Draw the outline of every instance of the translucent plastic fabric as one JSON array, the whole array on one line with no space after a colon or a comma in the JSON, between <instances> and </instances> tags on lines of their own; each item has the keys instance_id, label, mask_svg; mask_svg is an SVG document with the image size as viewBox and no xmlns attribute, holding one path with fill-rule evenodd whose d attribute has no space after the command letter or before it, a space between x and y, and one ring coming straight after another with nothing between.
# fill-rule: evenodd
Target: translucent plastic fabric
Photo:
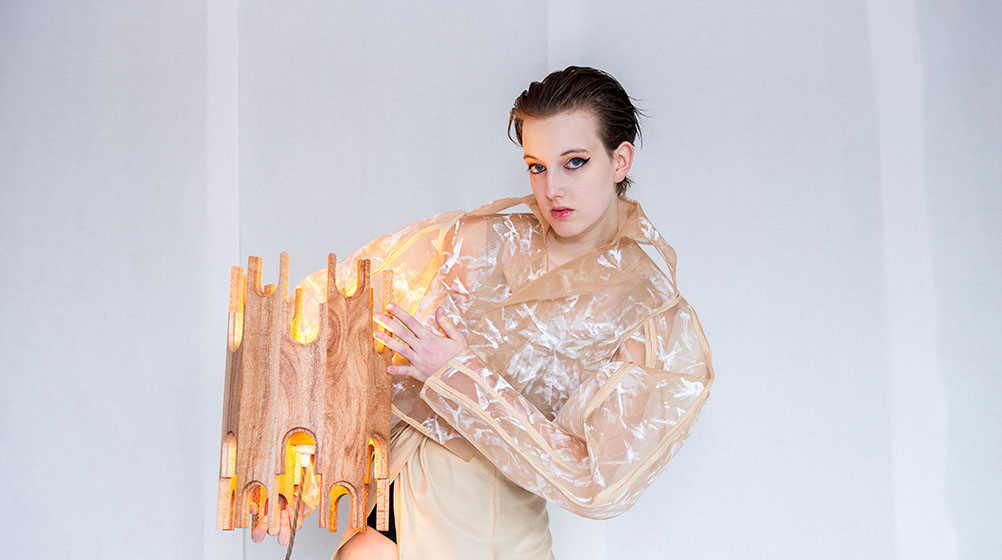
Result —
<instances>
[{"instance_id":1,"label":"translucent plastic fabric","mask_svg":"<svg viewBox=\"0 0 1002 560\"><path fill-rule=\"evenodd\" d=\"M619 199L619 233L611 243L547 272L546 228L533 198L499 200L471 213L452 212L431 217L384 236L351 255L338 268L339 286L345 286L359 258L371 258L374 275L383 267L392 268L398 303L427 325L437 305L458 322L470 346L424 383L405 377L393 379L394 415L466 459L472 455L471 444L516 484L575 513L592 518L608 518L628 510L680 448L707 397L713 377L709 348L694 311L675 289L675 254L634 201ZM316 317L315 304L324 296L326 270L304 279L306 318ZM523 202L533 213L505 214L501 212ZM664 260L660 267L644 249Z\"/></svg>"}]
</instances>

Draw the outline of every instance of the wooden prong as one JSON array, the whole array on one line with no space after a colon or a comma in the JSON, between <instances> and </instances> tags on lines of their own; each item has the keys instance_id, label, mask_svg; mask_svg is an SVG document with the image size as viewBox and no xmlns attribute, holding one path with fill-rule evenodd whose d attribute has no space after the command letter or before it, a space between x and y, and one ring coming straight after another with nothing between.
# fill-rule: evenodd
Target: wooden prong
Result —
<instances>
[{"instance_id":1,"label":"wooden prong","mask_svg":"<svg viewBox=\"0 0 1002 560\"><path fill-rule=\"evenodd\" d=\"M259 257L252 256L248 258L248 262L245 292L249 292L252 290L258 294L263 294L262 286L261 282L262 278L262 273L261 269L262 259Z\"/></svg>"},{"instance_id":2,"label":"wooden prong","mask_svg":"<svg viewBox=\"0 0 1002 560\"><path fill-rule=\"evenodd\" d=\"M280 255L280 266L278 288L283 302L288 300L288 280L290 259L287 252L282 252Z\"/></svg>"},{"instance_id":3,"label":"wooden prong","mask_svg":"<svg viewBox=\"0 0 1002 560\"><path fill-rule=\"evenodd\" d=\"M336 279L336 273L337 257L333 252L328 255L328 271L327 294L326 301L328 302L332 301L332 298L340 297L341 295L338 289Z\"/></svg>"}]
</instances>

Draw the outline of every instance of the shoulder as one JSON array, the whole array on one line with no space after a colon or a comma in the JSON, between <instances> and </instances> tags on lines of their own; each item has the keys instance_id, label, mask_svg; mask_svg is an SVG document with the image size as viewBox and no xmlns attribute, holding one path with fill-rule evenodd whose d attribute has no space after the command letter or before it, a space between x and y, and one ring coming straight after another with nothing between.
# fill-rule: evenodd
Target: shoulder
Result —
<instances>
[{"instance_id":1,"label":"shoulder","mask_svg":"<svg viewBox=\"0 0 1002 560\"><path fill-rule=\"evenodd\" d=\"M493 245L499 242L503 245L522 240L522 241L538 237L542 232L537 218L532 213L500 213L496 214L479 215L469 214L460 218L449 233L447 245L454 245L459 242L466 244L478 244Z\"/></svg>"},{"instance_id":2,"label":"shoulder","mask_svg":"<svg viewBox=\"0 0 1002 560\"><path fill-rule=\"evenodd\" d=\"M669 263L667 258L654 247L645 243L641 243L631 239L625 245L629 248L623 252L629 254L623 258L630 262L624 266L631 272L633 280L637 285L643 286L643 291L653 296L652 310L661 307L669 302L678 295L674 275L673 265Z\"/></svg>"},{"instance_id":3,"label":"shoulder","mask_svg":"<svg viewBox=\"0 0 1002 560\"><path fill-rule=\"evenodd\" d=\"M676 289L675 275L677 258L675 250L667 241L658 229L647 216L639 202L625 197L621 197L620 212L621 229L619 235L633 243L631 248L643 263L641 270L645 270L667 283L673 293ZM646 258L640 257L642 253Z\"/></svg>"},{"instance_id":4,"label":"shoulder","mask_svg":"<svg viewBox=\"0 0 1002 560\"><path fill-rule=\"evenodd\" d=\"M487 229L489 225L485 216L475 216L467 214L460 218L444 233L443 242L443 248L447 251L458 251L469 252L470 249L484 247Z\"/></svg>"}]
</instances>

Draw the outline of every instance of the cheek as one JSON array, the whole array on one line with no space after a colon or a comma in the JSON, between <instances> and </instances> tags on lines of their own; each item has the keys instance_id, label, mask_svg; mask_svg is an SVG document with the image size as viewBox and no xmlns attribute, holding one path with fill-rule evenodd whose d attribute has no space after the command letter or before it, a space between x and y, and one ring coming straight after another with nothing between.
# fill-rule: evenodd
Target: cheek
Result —
<instances>
[{"instance_id":1,"label":"cheek","mask_svg":"<svg viewBox=\"0 0 1002 560\"><path fill-rule=\"evenodd\" d=\"M547 200L545 188L545 182L540 180L535 176L530 177L530 185L531 191L537 203L540 207L544 206Z\"/></svg>"},{"instance_id":2,"label":"cheek","mask_svg":"<svg viewBox=\"0 0 1002 560\"><path fill-rule=\"evenodd\" d=\"M576 182L580 195L585 196L596 203L600 203L607 198L610 192L615 193L615 182L612 176L607 169L600 166L595 166L587 171L586 173L579 176L580 180Z\"/></svg>"},{"instance_id":3,"label":"cheek","mask_svg":"<svg viewBox=\"0 0 1002 560\"><path fill-rule=\"evenodd\" d=\"M544 182L539 179L541 178L537 175L531 175L530 173L529 178L530 186L534 194L535 193L542 193L544 189Z\"/></svg>"}]
</instances>

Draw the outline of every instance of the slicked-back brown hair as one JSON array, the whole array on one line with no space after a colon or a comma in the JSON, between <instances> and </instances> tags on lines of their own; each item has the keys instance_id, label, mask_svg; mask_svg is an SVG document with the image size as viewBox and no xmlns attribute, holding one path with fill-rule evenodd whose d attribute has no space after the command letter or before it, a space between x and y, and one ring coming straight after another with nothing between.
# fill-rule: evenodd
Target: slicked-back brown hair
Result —
<instances>
[{"instance_id":1,"label":"slicked-back brown hair","mask_svg":"<svg viewBox=\"0 0 1002 560\"><path fill-rule=\"evenodd\" d=\"M635 107L630 97L616 79L606 72L588 67L570 66L562 70L552 72L541 81L532 83L516 99L510 113L508 128L508 137L522 146L522 122L528 118L544 118L571 111L581 110L590 111L598 120L598 134L603 144L610 153L626 140L632 144L641 135L639 117L642 113ZM617 193L621 197L632 183L627 176L615 185ZM513 128L516 138L511 138Z\"/></svg>"}]
</instances>

